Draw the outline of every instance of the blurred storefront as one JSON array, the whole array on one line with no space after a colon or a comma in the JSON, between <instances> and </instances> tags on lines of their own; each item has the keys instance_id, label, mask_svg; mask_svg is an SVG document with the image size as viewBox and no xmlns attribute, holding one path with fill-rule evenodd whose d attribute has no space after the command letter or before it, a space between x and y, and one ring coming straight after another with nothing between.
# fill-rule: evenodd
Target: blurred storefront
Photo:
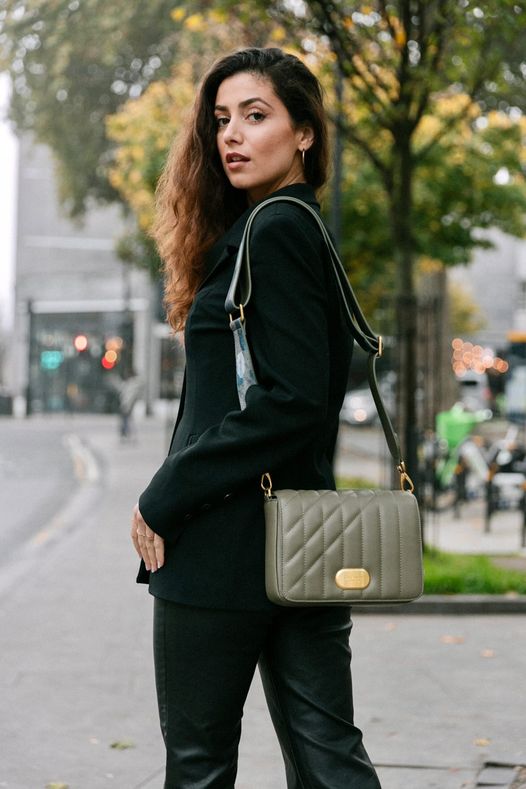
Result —
<instances>
[{"instance_id":1,"label":"blurred storefront","mask_svg":"<svg viewBox=\"0 0 526 789\"><path fill-rule=\"evenodd\" d=\"M146 407L150 409L157 400L177 398L184 360L166 329L156 321L158 293L146 272L122 263L114 253L116 240L126 232L126 223L117 206L91 206L81 223L72 221L61 211L56 190L52 158L47 148L25 138L20 141L15 287L16 291L15 329L10 350L12 392L21 412L108 412L116 409L115 378L126 376L132 369L143 379Z\"/></svg>"}]
</instances>

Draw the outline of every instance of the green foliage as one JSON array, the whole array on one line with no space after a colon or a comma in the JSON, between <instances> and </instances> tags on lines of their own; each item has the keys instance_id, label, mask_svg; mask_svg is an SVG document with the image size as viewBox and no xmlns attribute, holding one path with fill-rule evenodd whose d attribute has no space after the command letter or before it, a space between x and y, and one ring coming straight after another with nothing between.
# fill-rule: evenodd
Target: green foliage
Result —
<instances>
[{"instance_id":1,"label":"green foliage","mask_svg":"<svg viewBox=\"0 0 526 789\"><path fill-rule=\"evenodd\" d=\"M450 283L448 291L450 318L450 329L453 336L460 337L474 335L486 326L486 321L478 305L475 301L471 293L457 283Z\"/></svg>"},{"instance_id":2,"label":"green foliage","mask_svg":"<svg viewBox=\"0 0 526 789\"><path fill-rule=\"evenodd\" d=\"M161 268L161 262L155 245L151 237L146 233L139 229L135 232L128 232L117 241L116 248L116 253L120 260L126 263L148 269L153 279L158 276Z\"/></svg>"},{"instance_id":3,"label":"green foliage","mask_svg":"<svg viewBox=\"0 0 526 789\"><path fill-rule=\"evenodd\" d=\"M336 479L337 489L376 489L378 486L370 480L365 478L352 476L352 477L346 476L348 477L339 477Z\"/></svg>"},{"instance_id":4,"label":"green foliage","mask_svg":"<svg viewBox=\"0 0 526 789\"><path fill-rule=\"evenodd\" d=\"M494 226L513 235L525 235L526 187L523 174L524 149L520 142L526 135L526 121L521 118L513 120L504 113L491 112L487 118L474 109L471 116L460 122L431 149L414 175L413 227L415 256L421 260L436 260L446 265L467 264L475 248L490 246L488 235L480 232ZM396 282L390 212L391 207L379 173L372 163L351 146L344 156L342 256L366 312L370 316L389 309ZM418 143L424 146L434 132L434 124L423 123L418 135ZM503 174L504 183L496 182L497 173Z\"/></svg>"},{"instance_id":5,"label":"green foliage","mask_svg":"<svg viewBox=\"0 0 526 789\"><path fill-rule=\"evenodd\" d=\"M428 548L424 555L425 593L430 594L504 594L511 592L526 594L526 572L505 569L494 565L490 557L483 555L451 554Z\"/></svg>"},{"instance_id":6,"label":"green foliage","mask_svg":"<svg viewBox=\"0 0 526 789\"><path fill-rule=\"evenodd\" d=\"M14 84L12 115L19 129L29 129L55 152L62 199L72 215L82 214L88 199L125 201L138 219L139 235L119 245L126 260L143 260L154 270L158 263L150 241L144 236L151 220L154 187L172 137L180 122L180 114L170 113L169 103L186 106L203 69L215 56L236 46L275 44L297 47L325 84L331 113L338 111L333 88L336 58L345 76L343 125L345 140L342 254L368 314L389 310L388 298L399 285L396 266L400 237L395 228L404 219L399 164L401 142L411 139L412 195L410 231L413 256L437 259L448 265L468 261L474 246L488 244L479 231L492 226L522 236L526 203L524 181L524 123L517 114L506 115L511 101L519 106L524 90L520 41L525 28L524 2L492 0L480 8L472 2L413 3L408 17L409 2L355 4L351 10L341 2L307 1L304 13L296 5L258 0L195 0L183 3L175 0L117 0L109 6L101 0L64 1L6 0L0 15L0 66L10 70ZM495 183L494 175L504 166L509 172L509 183ZM482 116L494 106L500 112Z\"/></svg>"},{"instance_id":7,"label":"green foliage","mask_svg":"<svg viewBox=\"0 0 526 789\"><path fill-rule=\"evenodd\" d=\"M134 213L139 229L134 237L127 237L119 242L118 252L122 259L147 267L154 273L158 272L159 260L149 233L153 221L155 188L173 138L177 135L192 106L198 82L201 77L204 63L211 62L221 53L230 49L232 37L249 45L256 43L251 37L259 34L252 24L248 30L239 19L229 17L213 9L207 13L190 13L186 7L180 6L172 9L171 18L182 27L178 40L178 53L169 79L155 81L147 87L139 98L129 98L117 112L106 117L106 133L113 147L107 156L106 174L111 184Z\"/></svg>"},{"instance_id":8,"label":"green foliage","mask_svg":"<svg viewBox=\"0 0 526 789\"><path fill-rule=\"evenodd\" d=\"M14 90L10 114L19 130L30 130L38 140L51 146L57 162L60 194L71 216L82 214L89 198L115 200L118 196L106 177L106 164L112 145L106 136L104 119L130 97L137 97L153 79L163 78L168 74L173 61L177 27L169 14L175 3L165 0L153 0L145 4L139 0L118 0L109 4L101 0L83 0L43 2L36 0L6 0L1 13L3 29L0 35L0 68L10 70Z\"/></svg>"}]
</instances>

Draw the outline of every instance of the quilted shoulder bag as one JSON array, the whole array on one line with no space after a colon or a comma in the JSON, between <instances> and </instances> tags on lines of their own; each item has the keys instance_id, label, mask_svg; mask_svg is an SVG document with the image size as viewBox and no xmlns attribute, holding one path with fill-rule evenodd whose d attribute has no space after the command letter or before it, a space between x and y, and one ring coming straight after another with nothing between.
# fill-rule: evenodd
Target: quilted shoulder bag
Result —
<instances>
[{"instance_id":1,"label":"quilted shoulder bag","mask_svg":"<svg viewBox=\"0 0 526 789\"><path fill-rule=\"evenodd\" d=\"M262 201L248 217L225 304L234 338L238 395L241 409L245 409L245 397L248 387L257 382L245 331L245 310L251 295L250 255L249 246L250 232L255 216L270 203L285 201L300 205L314 217L327 245L350 332L361 347L369 353L368 380L388 445L400 476L400 490L273 490L270 473L262 474L266 536L265 577L267 597L275 603L287 606L402 603L414 600L422 594L423 585L421 529L418 504L413 492L413 485L400 455L399 442L383 403L376 380L375 361L382 351L381 338L376 336L365 319L328 232L316 211L303 201L289 196L279 196Z\"/></svg>"}]
</instances>

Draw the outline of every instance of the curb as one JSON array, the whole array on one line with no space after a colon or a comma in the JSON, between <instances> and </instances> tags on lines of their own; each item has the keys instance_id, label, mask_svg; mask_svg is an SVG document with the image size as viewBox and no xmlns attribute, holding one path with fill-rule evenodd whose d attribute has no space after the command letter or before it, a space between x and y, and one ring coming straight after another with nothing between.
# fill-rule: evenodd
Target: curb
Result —
<instances>
[{"instance_id":1,"label":"curb","mask_svg":"<svg viewBox=\"0 0 526 789\"><path fill-rule=\"evenodd\" d=\"M485 763L477 778L477 782L475 787L495 787L495 789L512 789L518 786L517 782L524 774L524 766L505 762L506 763L494 762L489 761ZM524 786L521 780L520 785Z\"/></svg>"},{"instance_id":2,"label":"curb","mask_svg":"<svg viewBox=\"0 0 526 789\"><path fill-rule=\"evenodd\" d=\"M353 613L380 614L398 615L403 614L443 614L457 614L461 615L476 614L526 614L526 595L511 596L503 595L424 595L420 598L412 602L403 604L378 604L364 605L356 604L352 606Z\"/></svg>"}]
</instances>

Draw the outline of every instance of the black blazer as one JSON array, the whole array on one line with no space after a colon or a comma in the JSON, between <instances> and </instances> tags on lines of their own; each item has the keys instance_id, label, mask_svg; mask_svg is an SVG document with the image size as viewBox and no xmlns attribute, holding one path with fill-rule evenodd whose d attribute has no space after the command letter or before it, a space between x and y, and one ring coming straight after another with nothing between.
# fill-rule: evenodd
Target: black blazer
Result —
<instances>
[{"instance_id":1,"label":"black blazer","mask_svg":"<svg viewBox=\"0 0 526 789\"><path fill-rule=\"evenodd\" d=\"M335 488L332 464L338 429L339 413L345 393L352 343L345 324L327 249L314 219L302 207L278 202L265 208L255 219L251 236L252 296L246 310L246 329L258 382L247 391L246 409L241 412L237 395L233 338L224 304L244 226L251 210L247 210L207 255L205 276L191 307L185 327L186 372L184 390L169 455L138 501L146 523L166 540L166 564L155 573L148 573L142 564L137 581L149 582L152 595L185 604L226 609L263 609L272 607L264 591L264 518L260 474L270 471L275 488ZM311 186L296 183L274 193L297 196L320 210Z\"/></svg>"}]
</instances>

